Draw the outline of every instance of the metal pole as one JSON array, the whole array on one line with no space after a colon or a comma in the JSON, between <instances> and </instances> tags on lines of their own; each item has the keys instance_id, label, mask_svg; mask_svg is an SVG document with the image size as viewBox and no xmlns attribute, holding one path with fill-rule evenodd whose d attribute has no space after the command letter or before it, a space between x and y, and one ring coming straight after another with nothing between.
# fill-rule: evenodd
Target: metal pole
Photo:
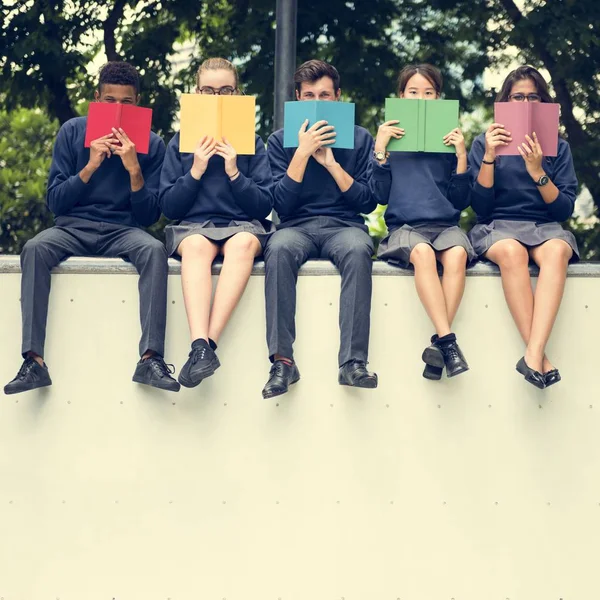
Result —
<instances>
[{"instance_id":1,"label":"metal pole","mask_svg":"<svg viewBox=\"0 0 600 600\"><path fill-rule=\"evenodd\" d=\"M275 53L275 87L274 110L274 130L282 128L284 117L284 102L294 99L293 74L296 67L296 40L297 18L297 0L276 0L276 30Z\"/></svg>"}]
</instances>

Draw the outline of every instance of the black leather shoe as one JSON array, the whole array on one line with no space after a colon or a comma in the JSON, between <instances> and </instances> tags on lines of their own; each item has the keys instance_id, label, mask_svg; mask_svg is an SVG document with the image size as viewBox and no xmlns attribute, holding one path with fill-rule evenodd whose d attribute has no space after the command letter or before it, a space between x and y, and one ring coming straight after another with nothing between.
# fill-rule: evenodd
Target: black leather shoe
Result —
<instances>
[{"instance_id":1,"label":"black leather shoe","mask_svg":"<svg viewBox=\"0 0 600 600\"><path fill-rule=\"evenodd\" d=\"M4 387L4 394L14 394L39 388L52 385L52 383L47 366L41 366L32 358L26 358L22 364L15 378Z\"/></svg>"},{"instance_id":2,"label":"black leather shoe","mask_svg":"<svg viewBox=\"0 0 600 600\"><path fill-rule=\"evenodd\" d=\"M544 379L545 387L548 387L561 381L561 376L558 369L553 369L543 374Z\"/></svg>"},{"instance_id":3,"label":"black leather shoe","mask_svg":"<svg viewBox=\"0 0 600 600\"><path fill-rule=\"evenodd\" d=\"M281 395L287 392L289 385L296 383L300 378L299 370L294 362L290 365L280 360L275 360L271 368L269 379L262 391L263 398L267 399Z\"/></svg>"},{"instance_id":4,"label":"black leather shoe","mask_svg":"<svg viewBox=\"0 0 600 600\"><path fill-rule=\"evenodd\" d=\"M137 364L132 380L135 382L147 385L168 391L178 392L181 389L179 383L171 376L175 371L174 365L167 365L162 357L158 355L154 355L144 360L140 360Z\"/></svg>"},{"instance_id":5,"label":"black leather shoe","mask_svg":"<svg viewBox=\"0 0 600 600\"><path fill-rule=\"evenodd\" d=\"M447 377L453 377L469 370L468 364L460 348L457 343L454 334L450 334L438 339L434 344L439 347L443 354Z\"/></svg>"},{"instance_id":6,"label":"black leather shoe","mask_svg":"<svg viewBox=\"0 0 600 600\"><path fill-rule=\"evenodd\" d=\"M194 387L200 384L202 380L214 374L215 370L220 367L220 362L216 354L209 343L202 339L198 339L193 342L188 359L182 368L178 377L178 381L184 386L190 388Z\"/></svg>"},{"instance_id":7,"label":"black leather shoe","mask_svg":"<svg viewBox=\"0 0 600 600\"><path fill-rule=\"evenodd\" d=\"M516 365L516 370L524 376L525 380L539 389L544 389L546 385L545 383L545 379L543 374L527 366L527 365L523 356Z\"/></svg>"},{"instance_id":8,"label":"black leather shoe","mask_svg":"<svg viewBox=\"0 0 600 600\"><path fill-rule=\"evenodd\" d=\"M438 338L438 334L434 334L431 338L431 345L424 350L422 355L422 359L426 364L423 373L423 377L430 380L440 380L442 377L444 365L445 365L443 355L440 349L434 345Z\"/></svg>"},{"instance_id":9,"label":"black leather shoe","mask_svg":"<svg viewBox=\"0 0 600 600\"><path fill-rule=\"evenodd\" d=\"M378 384L378 378L376 374L367 370L365 362L356 360L350 360L340 367L338 375L338 383L341 385L372 389L377 388Z\"/></svg>"}]
</instances>

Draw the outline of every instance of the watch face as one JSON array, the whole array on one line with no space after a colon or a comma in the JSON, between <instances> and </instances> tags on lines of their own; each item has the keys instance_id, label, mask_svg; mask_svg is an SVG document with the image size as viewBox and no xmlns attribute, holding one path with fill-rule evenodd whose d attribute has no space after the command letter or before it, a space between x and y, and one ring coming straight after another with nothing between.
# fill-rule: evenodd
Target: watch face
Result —
<instances>
[{"instance_id":1,"label":"watch face","mask_svg":"<svg viewBox=\"0 0 600 600\"><path fill-rule=\"evenodd\" d=\"M375 152L374 151L375 158L378 160L383 160L385 156L385 155L383 152L379 151Z\"/></svg>"},{"instance_id":2,"label":"watch face","mask_svg":"<svg viewBox=\"0 0 600 600\"><path fill-rule=\"evenodd\" d=\"M548 176L546 175L545 175L541 177L540 178L538 182L538 186L543 186L547 184L549 180Z\"/></svg>"}]
</instances>

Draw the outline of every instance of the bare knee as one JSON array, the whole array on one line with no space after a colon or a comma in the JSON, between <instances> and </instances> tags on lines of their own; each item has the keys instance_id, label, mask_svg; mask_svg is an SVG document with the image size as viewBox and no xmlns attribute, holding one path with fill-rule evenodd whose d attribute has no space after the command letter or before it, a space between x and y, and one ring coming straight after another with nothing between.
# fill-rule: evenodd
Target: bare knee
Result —
<instances>
[{"instance_id":1,"label":"bare knee","mask_svg":"<svg viewBox=\"0 0 600 600\"><path fill-rule=\"evenodd\" d=\"M434 250L429 244L423 243L418 243L412 250L410 254L410 262L416 267L424 267L431 266L436 267L436 258Z\"/></svg>"},{"instance_id":2,"label":"bare knee","mask_svg":"<svg viewBox=\"0 0 600 600\"><path fill-rule=\"evenodd\" d=\"M460 246L456 246L440 253L439 259L442 264L444 269L444 273L454 272L455 273L461 272L465 270L468 256L466 250Z\"/></svg>"},{"instance_id":3,"label":"bare knee","mask_svg":"<svg viewBox=\"0 0 600 600\"><path fill-rule=\"evenodd\" d=\"M184 260L209 260L212 262L218 251L218 247L203 236L199 234L186 237L180 244L177 251Z\"/></svg>"},{"instance_id":4,"label":"bare knee","mask_svg":"<svg viewBox=\"0 0 600 600\"><path fill-rule=\"evenodd\" d=\"M546 242L537 248L532 253L534 259L537 263L540 266L548 264L560 266L566 266L571 258L573 253L572 249L567 243L562 240L554 239Z\"/></svg>"},{"instance_id":5,"label":"bare knee","mask_svg":"<svg viewBox=\"0 0 600 600\"><path fill-rule=\"evenodd\" d=\"M245 232L240 232L235 235L225 243L222 249L222 252L225 257L232 257L243 260L252 260L260 253L261 247L260 243L257 237L252 234Z\"/></svg>"},{"instance_id":6,"label":"bare knee","mask_svg":"<svg viewBox=\"0 0 600 600\"><path fill-rule=\"evenodd\" d=\"M492 245L485 256L497 264L501 270L506 269L516 269L528 266L529 259L529 255L526 248L519 242L515 240L502 240Z\"/></svg>"}]
</instances>

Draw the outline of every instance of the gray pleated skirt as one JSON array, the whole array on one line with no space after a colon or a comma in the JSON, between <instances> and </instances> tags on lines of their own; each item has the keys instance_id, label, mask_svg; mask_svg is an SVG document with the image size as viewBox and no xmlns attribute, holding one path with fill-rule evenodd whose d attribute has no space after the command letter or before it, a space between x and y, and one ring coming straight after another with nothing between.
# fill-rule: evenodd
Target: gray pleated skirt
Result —
<instances>
[{"instance_id":1,"label":"gray pleated skirt","mask_svg":"<svg viewBox=\"0 0 600 600\"><path fill-rule=\"evenodd\" d=\"M482 258L493 244L504 239L514 239L528 248L536 247L551 239L560 239L569 244L573 251L571 262L579 261L579 252L576 240L572 232L565 230L558 222L543 223L539 224L529 221L495 220L488 224L476 224L469 233L469 238L478 256Z\"/></svg>"},{"instance_id":2,"label":"gray pleated skirt","mask_svg":"<svg viewBox=\"0 0 600 600\"><path fill-rule=\"evenodd\" d=\"M467 253L469 263L473 262L477 256L465 232L459 226L453 226L430 224L413 226L405 225L393 231L379 243L377 257L401 267L408 268L410 264L410 255L415 246L420 243L425 243L431 246L436 252L441 252L456 246L464 248Z\"/></svg>"},{"instance_id":3,"label":"gray pleated skirt","mask_svg":"<svg viewBox=\"0 0 600 600\"><path fill-rule=\"evenodd\" d=\"M165 240L166 246L169 256L176 255L180 243L187 237L191 235L201 235L216 244L222 245L236 234L242 232L247 232L252 234L257 237L264 251L265 244L270 235L275 231L274 225L269 221L264 221L265 225L258 220L246 221L241 221L233 220L226 226L216 226L210 220L200 223L184 221L177 224L165 226Z\"/></svg>"}]
</instances>

